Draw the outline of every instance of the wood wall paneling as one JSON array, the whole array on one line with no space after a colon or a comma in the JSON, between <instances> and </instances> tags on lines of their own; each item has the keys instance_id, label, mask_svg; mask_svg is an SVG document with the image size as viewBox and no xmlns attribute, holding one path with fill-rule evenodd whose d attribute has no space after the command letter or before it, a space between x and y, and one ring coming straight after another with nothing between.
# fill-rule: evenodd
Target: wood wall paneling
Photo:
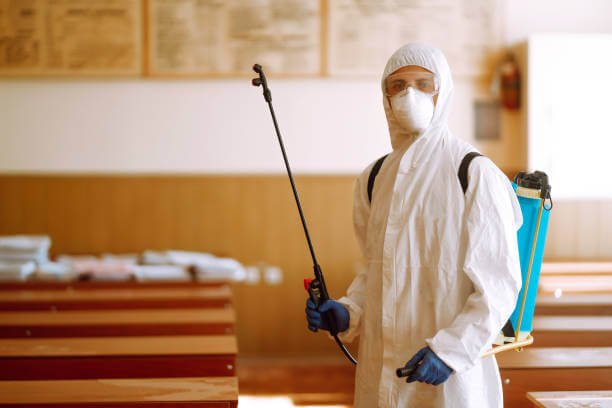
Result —
<instances>
[{"instance_id":1,"label":"wood wall paneling","mask_svg":"<svg viewBox=\"0 0 612 408\"><path fill-rule=\"evenodd\" d=\"M254 285L236 284L233 289L238 324L236 328L241 354L299 354L307 352L336 353L335 344L324 335L310 333L305 326L304 311L306 294L303 288L303 278L312 276L312 264L288 180L284 175L242 176L172 175L0 175L0 234L41 233L51 235L53 242L51 254L125 253L145 250L182 249L208 252L233 257L247 265L263 262L281 267L285 278L279 286L269 286L262 282ZM351 282L360 255L353 233L351 217L354 175L338 176L296 176L296 182L319 262L323 268L331 294L340 297Z\"/></svg>"}]
</instances>

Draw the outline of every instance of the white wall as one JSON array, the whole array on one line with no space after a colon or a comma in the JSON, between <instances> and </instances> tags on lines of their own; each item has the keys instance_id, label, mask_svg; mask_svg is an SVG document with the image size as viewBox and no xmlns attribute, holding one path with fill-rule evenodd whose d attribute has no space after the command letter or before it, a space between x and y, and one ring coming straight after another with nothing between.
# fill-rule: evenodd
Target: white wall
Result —
<instances>
[{"instance_id":1,"label":"white wall","mask_svg":"<svg viewBox=\"0 0 612 408\"><path fill-rule=\"evenodd\" d=\"M1 83L0 118L2 136L0 140L0 170L4 171L183 172L282 172L284 168L268 107L262 96L261 89L252 87L249 78L241 80L207 81L108 80L98 81L14 81ZM370 82L315 80L277 80L270 78L274 106L292 165L297 172L354 172L372 159L383 153L389 144L377 84Z\"/></svg>"},{"instance_id":2,"label":"white wall","mask_svg":"<svg viewBox=\"0 0 612 408\"><path fill-rule=\"evenodd\" d=\"M524 41L530 34L549 33L612 33L612 1L607 0L504 0L504 39L507 44L512 44Z\"/></svg>"},{"instance_id":3,"label":"white wall","mask_svg":"<svg viewBox=\"0 0 612 408\"><path fill-rule=\"evenodd\" d=\"M612 131L610 97L612 93L612 35L567 34L563 35L533 35L529 41L529 102L528 111L529 147L528 166L540 169L555 176L555 194L557 198L572 199L612 199L610 152L612 148ZM566 58L571 54L576 58Z\"/></svg>"},{"instance_id":4,"label":"white wall","mask_svg":"<svg viewBox=\"0 0 612 408\"><path fill-rule=\"evenodd\" d=\"M118 80L89 81L25 80L0 82L0 120L2 124L0 142L0 171L9 172L48 171L71 172L148 172L277 173L285 171L268 107L263 98L261 88L251 87L249 79L217 81L205 80L198 81ZM356 173L371 161L390 150L390 145L379 85L376 80L335 80L327 79L279 80L269 78L274 107L292 167L298 173ZM458 93L468 91L459 85Z\"/></svg>"},{"instance_id":5,"label":"white wall","mask_svg":"<svg viewBox=\"0 0 612 408\"><path fill-rule=\"evenodd\" d=\"M280 173L284 170L269 114L259 89L252 88L247 79L229 81L197 80L8 80L0 81L0 172L145 172ZM390 148L377 80L344 80L322 79L278 80L270 77L275 107L293 168L298 173L355 173ZM504 0L504 37L508 44L522 43L533 32L612 32L612 0ZM526 146L524 134L524 113L506 113L502 117L502 140L493 142L479 143L479 147L502 167L521 169L526 161ZM473 131L472 103L474 98L484 96L483 86L464 81L456 84L455 102L450 125L456 135L471 140Z\"/></svg>"}]
</instances>

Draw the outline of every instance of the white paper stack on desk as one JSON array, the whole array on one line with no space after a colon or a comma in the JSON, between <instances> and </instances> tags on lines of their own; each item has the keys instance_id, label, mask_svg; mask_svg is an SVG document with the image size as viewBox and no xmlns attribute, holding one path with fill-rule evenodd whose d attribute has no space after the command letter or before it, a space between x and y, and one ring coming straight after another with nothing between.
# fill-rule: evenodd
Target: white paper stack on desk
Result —
<instances>
[{"instance_id":1,"label":"white paper stack on desk","mask_svg":"<svg viewBox=\"0 0 612 408\"><path fill-rule=\"evenodd\" d=\"M37 265L49 262L48 253L51 243L50 238L46 236L30 235L16 235L12 236L0 236L0 280L26 280L37 269Z\"/></svg>"},{"instance_id":2,"label":"white paper stack on desk","mask_svg":"<svg viewBox=\"0 0 612 408\"><path fill-rule=\"evenodd\" d=\"M41 236L12 236L10 237L0 237L0 280L62 280L123 281L135 280L144 281L159 281L220 280L243 281L246 277L246 271L243 265L235 259L217 257L209 253L174 250L162 251L145 251L142 255L134 254L72 255L59 255L55 262L49 262L48 251L51 244L49 237Z\"/></svg>"},{"instance_id":3,"label":"white paper stack on desk","mask_svg":"<svg viewBox=\"0 0 612 408\"><path fill-rule=\"evenodd\" d=\"M189 281L193 279L188 269L188 267L179 265L136 265L132 268L135 276L138 281Z\"/></svg>"},{"instance_id":4,"label":"white paper stack on desk","mask_svg":"<svg viewBox=\"0 0 612 408\"><path fill-rule=\"evenodd\" d=\"M131 280L146 281L188 281L192 279L187 266L181 265L158 264L152 265L139 265L138 262L140 257L135 254L103 254L100 258L92 255L62 255L57 258L59 263L66 266L74 277L79 280L106 281L127 281Z\"/></svg>"},{"instance_id":5,"label":"white paper stack on desk","mask_svg":"<svg viewBox=\"0 0 612 408\"><path fill-rule=\"evenodd\" d=\"M116 256L106 255L102 257L98 257L91 255L62 255L57 258L58 263L65 265L69 269L71 274L81 280L110 281L120 281L133 280L136 278L133 272L133 268L137 262L137 256Z\"/></svg>"},{"instance_id":6,"label":"white paper stack on desk","mask_svg":"<svg viewBox=\"0 0 612 408\"><path fill-rule=\"evenodd\" d=\"M68 265L62 263L56 262L48 262L41 264L37 265L35 271L29 278L30 280L45 281L68 281L74 279L75 275Z\"/></svg>"},{"instance_id":7,"label":"white paper stack on desk","mask_svg":"<svg viewBox=\"0 0 612 408\"><path fill-rule=\"evenodd\" d=\"M144 251L142 258L142 263L150 265L175 265L184 266L193 270L198 280L226 280L241 281L245 279L246 275L246 271L243 265L235 259L229 258L220 258L208 253L172 250L166 251Z\"/></svg>"},{"instance_id":8,"label":"white paper stack on desk","mask_svg":"<svg viewBox=\"0 0 612 408\"><path fill-rule=\"evenodd\" d=\"M36 269L36 265L34 262L18 263L11 262L11 263L0 262L0 281L22 281L27 279Z\"/></svg>"},{"instance_id":9,"label":"white paper stack on desk","mask_svg":"<svg viewBox=\"0 0 612 408\"><path fill-rule=\"evenodd\" d=\"M48 262L48 252L52 242L48 236L29 235L15 235L13 236L0 236L0 261L7 263L26 263L31 261L38 263Z\"/></svg>"}]
</instances>

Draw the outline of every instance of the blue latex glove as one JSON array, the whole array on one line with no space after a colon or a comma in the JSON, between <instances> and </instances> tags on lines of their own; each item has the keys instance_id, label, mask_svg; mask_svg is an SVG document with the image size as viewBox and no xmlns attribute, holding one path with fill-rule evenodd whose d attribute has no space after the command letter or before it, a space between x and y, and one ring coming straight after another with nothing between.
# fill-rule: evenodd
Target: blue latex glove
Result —
<instances>
[{"instance_id":1,"label":"blue latex glove","mask_svg":"<svg viewBox=\"0 0 612 408\"><path fill-rule=\"evenodd\" d=\"M338 332L339 333L348 329L350 317L347 308L340 303L334 300L328 300L323 302L317 309L311 299L308 299L306 303L306 312L308 327L311 331L315 332L319 329L330 331L330 328L328 318L334 318Z\"/></svg>"},{"instance_id":2,"label":"blue latex glove","mask_svg":"<svg viewBox=\"0 0 612 408\"><path fill-rule=\"evenodd\" d=\"M438 385L446 381L452 373L454 371L443 361L428 347L424 347L417 352L404 366L408 368L417 367L408 378L406 382L410 383L416 381L422 382L433 385Z\"/></svg>"}]
</instances>

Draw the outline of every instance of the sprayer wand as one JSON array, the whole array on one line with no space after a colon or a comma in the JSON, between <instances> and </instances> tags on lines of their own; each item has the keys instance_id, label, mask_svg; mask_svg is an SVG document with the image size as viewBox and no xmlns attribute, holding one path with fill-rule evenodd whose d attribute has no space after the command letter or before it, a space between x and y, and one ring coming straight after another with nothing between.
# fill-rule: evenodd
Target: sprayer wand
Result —
<instances>
[{"instance_id":1,"label":"sprayer wand","mask_svg":"<svg viewBox=\"0 0 612 408\"><path fill-rule=\"evenodd\" d=\"M280 147L293 192L313 263L314 275L314 279L306 279L304 283L310 298L317 308L325 301L329 300L329 297L321 269L317 261L315 253L302 209L298 193L294 181L284 146L279 129L272 103L272 97L261 65L255 64L252 69L258 74L258 77L252 79L252 85L258 87L263 85L263 95L269 107ZM331 312L327 312L325 316L329 322L330 332L345 355L354 365L358 363L339 339L336 322Z\"/></svg>"}]
</instances>

